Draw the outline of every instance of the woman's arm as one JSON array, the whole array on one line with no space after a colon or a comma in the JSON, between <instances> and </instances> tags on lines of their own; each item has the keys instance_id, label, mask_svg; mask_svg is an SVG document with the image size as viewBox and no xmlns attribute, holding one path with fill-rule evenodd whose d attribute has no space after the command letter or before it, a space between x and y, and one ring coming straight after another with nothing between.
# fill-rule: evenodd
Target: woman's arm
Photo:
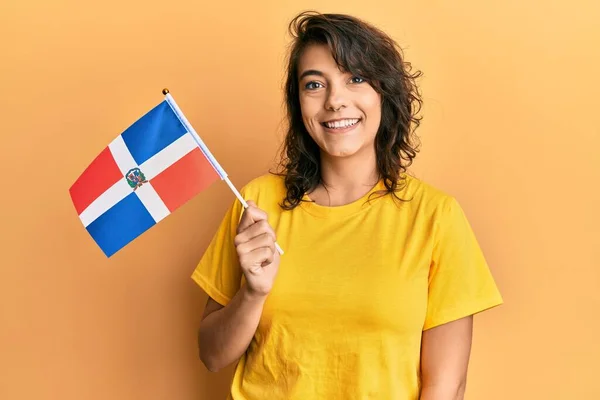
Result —
<instances>
[{"instance_id":1,"label":"woman's arm","mask_svg":"<svg viewBox=\"0 0 600 400\"><path fill-rule=\"evenodd\" d=\"M275 248L275 234L272 228L268 223L266 213L256 207L255 203L249 200L248 207L244 212L238 226L234 242L242 271L246 280L237 293L225 307L209 297L200 326L198 338L200 357L202 361L210 371L216 371L227 366L241 357L249 345L258 326L265 301L273 285L280 261L280 257Z\"/></svg>"},{"instance_id":2,"label":"woman's arm","mask_svg":"<svg viewBox=\"0 0 600 400\"><path fill-rule=\"evenodd\" d=\"M266 296L253 294L243 286L225 308L209 297L205 309L204 316L199 329L198 338L199 351L201 360L212 373L227 366L241 357L246 350L257 328Z\"/></svg>"},{"instance_id":3,"label":"woman's arm","mask_svg":"<svg viewBox=\"0 0 600 400\"><path fill-rule=\"evenodd\" d=\"M422 388L420 400L463 400L466 386L466 380L472 340L473 317L470 316L423 331L421 357Z\"/></svg>"}]
</instances>

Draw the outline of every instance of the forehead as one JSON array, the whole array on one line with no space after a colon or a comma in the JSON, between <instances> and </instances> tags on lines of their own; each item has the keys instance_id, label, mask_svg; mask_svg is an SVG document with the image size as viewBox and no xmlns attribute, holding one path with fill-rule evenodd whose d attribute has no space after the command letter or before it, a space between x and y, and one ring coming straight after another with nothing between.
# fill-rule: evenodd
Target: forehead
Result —
<instances>
[{"instance_id":1,"label":"forehead","mask_svg":"<svg viewBox=\"0 0 600 400\"><path fill-rule=\"evenodd\" d=\"M298 73L302 74L303 71L310 70L317 70L326 73L342 73L341 69L337 64L334 59L328 46L323 44L311 44L305 48L298 61Z\"/></svg>"}]
</instances>

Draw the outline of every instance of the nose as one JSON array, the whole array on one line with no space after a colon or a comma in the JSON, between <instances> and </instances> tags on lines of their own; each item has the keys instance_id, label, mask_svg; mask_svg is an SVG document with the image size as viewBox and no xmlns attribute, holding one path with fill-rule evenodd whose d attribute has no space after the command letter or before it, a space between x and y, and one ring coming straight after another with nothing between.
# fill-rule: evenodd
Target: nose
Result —
<instances>
[{"instance_id":1,"label":"nose","mask_svg":"<svg viewBox=\"0 0 600 400\"><path fill-rule=\"evenodd\" d=\"M347 95L344 88L336 85L331 85L329 88L325 104L325 108L330 111L338 111L343 108L347 107Z\"/></svg>"}]
</instances>

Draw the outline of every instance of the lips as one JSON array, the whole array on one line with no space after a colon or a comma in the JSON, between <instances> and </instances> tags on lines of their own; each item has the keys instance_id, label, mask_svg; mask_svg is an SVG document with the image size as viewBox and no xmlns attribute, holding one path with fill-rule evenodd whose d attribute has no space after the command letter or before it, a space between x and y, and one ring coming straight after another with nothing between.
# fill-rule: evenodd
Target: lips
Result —
<instances>
[{"instance_id":1,"label":"lips","mask_svg":"<svg viewBox=\"0 0 600 400\"><path fill-rule=\"evenodd\" d=\"M361 120L358 118L349 118L345 119L342 119L334 120L323 122L320 124L326 128L333 130L343 130L355 126Z\"/></svg>"}]
</instances>

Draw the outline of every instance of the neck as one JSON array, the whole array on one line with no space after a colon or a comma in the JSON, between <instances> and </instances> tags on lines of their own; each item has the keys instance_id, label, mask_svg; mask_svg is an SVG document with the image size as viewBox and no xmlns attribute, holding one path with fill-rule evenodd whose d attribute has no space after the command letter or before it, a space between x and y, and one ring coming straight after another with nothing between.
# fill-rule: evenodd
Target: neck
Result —
<instances>
[{"instance_id":1,"label":"neck","mask_svg":"<svg viewBox=\"0 0 600 400\"><path fill-rule=\"evenodd\" d=\"M362 154L358 157L350 157L346 158L321 156L321 175L323 184L316 188L311 195L312 199L319 204L333 206L337 206L347 204L357 200L369 192L378 181L379 177L377 170L375 152L367 154Z\"/></svg>"}]
</instances>

